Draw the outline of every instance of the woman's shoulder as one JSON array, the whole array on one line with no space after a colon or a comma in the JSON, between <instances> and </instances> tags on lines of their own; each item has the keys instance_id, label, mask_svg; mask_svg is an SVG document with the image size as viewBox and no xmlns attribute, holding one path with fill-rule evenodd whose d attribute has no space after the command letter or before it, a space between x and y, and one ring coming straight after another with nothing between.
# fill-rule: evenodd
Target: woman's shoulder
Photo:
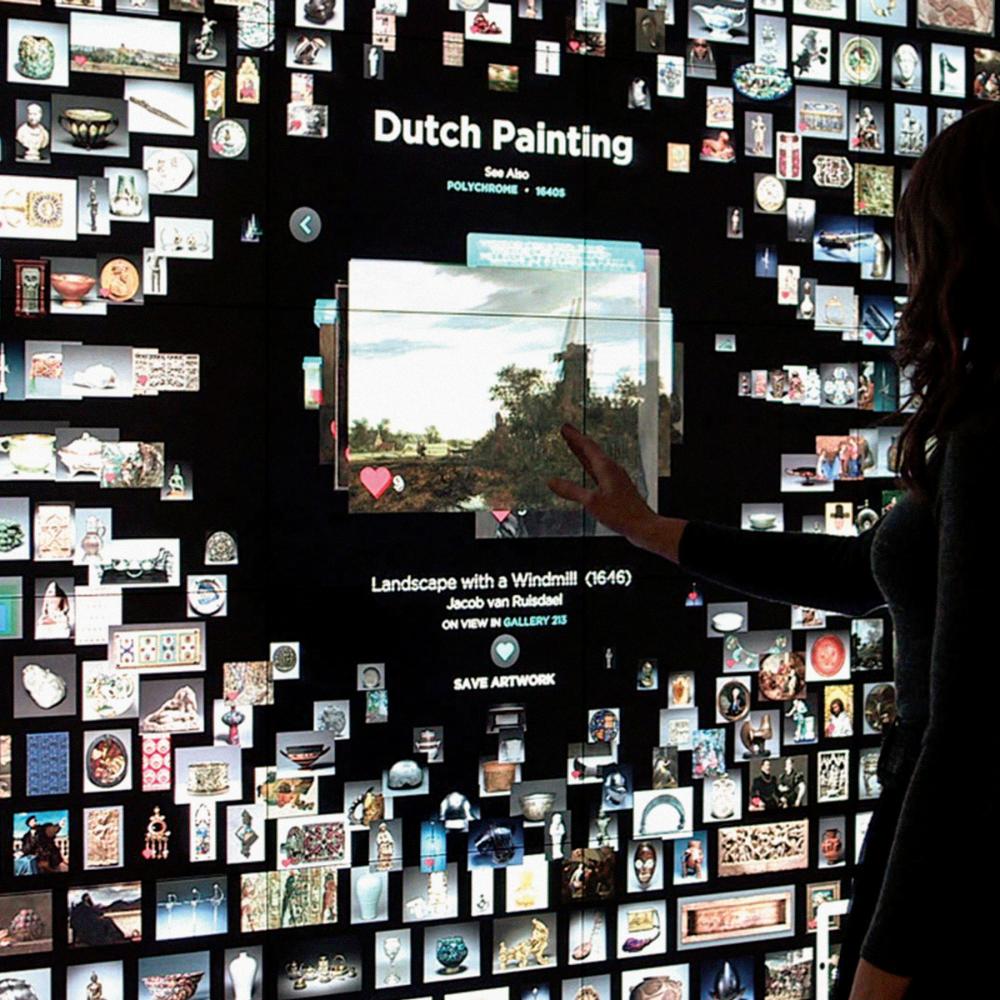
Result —
<instances>
[{"instance_id":1,"label":"woman's shoulder","mask_svg":"<svg viewBox=\"0 0 1000 1000\"><path fill-rule=\"evenodd\" d=\"M1000 402L988 401L972 407L961 416L946 434L930 464L936 468L937 490L937 500L940 505L943 493L963 494L983 482L985 463L1000 436Z\"/></svg>"},{"instance_id":2,"label":"woman's shoulder","mask_svg":"<svg viewBox=\"0 0 1000 1000\"><path fill-rule=\"evenodd\" d=\"M956 436L967 437L985 434L993 434L1000 430L1000 394L978 402L968 408L955 425L953 432Z\"/></svg>"},{"instance_id":3,"label":"woman's shoulder","mask_svg":"<svg viewBox=\"0 0 1000 1000\"><path fill-rule=\"evenodd\" d=\"M945 464L952 464L960 458L964 462L975 456L977 450L987 444L992 444L1000 431L1000 399L981 402L967 408L956 420L944 435L941 441L941 457L945 459Z\"/></svg>"}]
</instances>

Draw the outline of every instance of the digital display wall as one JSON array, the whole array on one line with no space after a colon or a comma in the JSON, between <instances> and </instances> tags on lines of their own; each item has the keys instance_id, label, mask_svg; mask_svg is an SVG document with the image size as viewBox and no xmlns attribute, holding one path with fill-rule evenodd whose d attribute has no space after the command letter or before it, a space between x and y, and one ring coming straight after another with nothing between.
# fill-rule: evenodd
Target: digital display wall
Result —
<instances>
[{"instance_id":1,"label":"digital display wall","mask_svg":"<svg viewBox=\"0 0 1000 1000\"><path fill-rule=\"evenodd\" d=\"M907 382L891 358L907 273L893 234L893 206L926 142L981 100L1000 99L1000 56L992 0L724 0L709 2L372 0L2 0L0 139L0 631L6 667L0 687L0 995L21 1000L246 1000L334 995L501 1000L801 1000L827 995L841 927L822 933L819 905L846 899L875 799L880 732L895 718L891 632L882 610L861 618L743 598L634 549L546 489L549 476L581 474L557 432L567 420L587 430L629 473L654 509L756 530L854 534L871 529L898 496L894 470ZM806 594L823 565L786 566Z\"/></svg>"}]
</instances>

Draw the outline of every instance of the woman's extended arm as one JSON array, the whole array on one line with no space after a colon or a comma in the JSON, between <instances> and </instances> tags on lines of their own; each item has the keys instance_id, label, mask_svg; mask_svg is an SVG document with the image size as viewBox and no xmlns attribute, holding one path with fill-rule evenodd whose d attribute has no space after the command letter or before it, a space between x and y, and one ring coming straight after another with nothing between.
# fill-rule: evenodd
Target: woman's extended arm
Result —
<instances>
[{"instance_id":1,"label":"woman's extended arm","mask_svg":"<svg viewBox=\"0 0 1000 1000\"><path fill-rule=\"evenodd\" d=\"M594 489L563 479L550 479L549 486L559 495L578 502L596 519L640 547L671 560L695 576L715 582L748 595L857 616L885 603L869 568L872 530L855 538L796 532L758 533L697 520L687 521L655 514L640 497L626 471L605 455L595 441L566 424L561 433L595 483Z\"/></svg>"},{"instance_id":2,"label":"woman's extended arm","mask_svg":"<svg viewBox=\"0 0 1000 1000\"><path fill-rule=\"evenodd\" d=\"M886 603L871 572L870 553L874 528L855 537L847 537L799 532L762 533L701 521L689 521L680 539L678 564L692 574L748 595L789 604L796 604L851 616L862 615Z\"/></svg>"}]
</instances>

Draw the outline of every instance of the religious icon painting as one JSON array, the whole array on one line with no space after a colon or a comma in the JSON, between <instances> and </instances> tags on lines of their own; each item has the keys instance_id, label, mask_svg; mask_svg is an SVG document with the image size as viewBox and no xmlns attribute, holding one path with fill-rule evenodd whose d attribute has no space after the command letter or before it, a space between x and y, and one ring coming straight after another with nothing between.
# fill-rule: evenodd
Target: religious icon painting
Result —
<instances>
[{"instance_id":1,"label":"religious icon painting","mask_svg":"<svg viewBox=\"0 0 1000 1000\"><path fill-rule=\"evenodd\" d=\"M823 735L828 738L842 738L854 735L853 715L854 711L854 698L852 685L848 684L828 685L824 687L824 728Z\"/></svg>"}]
</instances>

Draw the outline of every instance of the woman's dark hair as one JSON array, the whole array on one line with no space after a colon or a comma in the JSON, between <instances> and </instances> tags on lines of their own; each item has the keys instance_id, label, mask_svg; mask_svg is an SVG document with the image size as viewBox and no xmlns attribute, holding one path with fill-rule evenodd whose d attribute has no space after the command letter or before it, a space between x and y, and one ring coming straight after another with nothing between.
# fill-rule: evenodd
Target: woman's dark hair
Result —
<instances>
[{"instance_id":1,"label":"woman's dark hair","mask_svg":"<svg viewBox=\"0 0 1000 1000\"><path fill-rule=\"evenodd\" d=\"M976 400L982 398L1000 371L1000 336L995 328L996 247L1000 236L1000 187L997 170L1000 159L1000 103L989 102L965 115L936 136L916 164L896 211L896 233L904 251L909 275L909 295L900 320L896 363L908 373L917 409L908 415L899 440L898 473L906 486L925 497L929 492L928 445L931 439L941 440Z\"/></svg>"}]
</instances>

